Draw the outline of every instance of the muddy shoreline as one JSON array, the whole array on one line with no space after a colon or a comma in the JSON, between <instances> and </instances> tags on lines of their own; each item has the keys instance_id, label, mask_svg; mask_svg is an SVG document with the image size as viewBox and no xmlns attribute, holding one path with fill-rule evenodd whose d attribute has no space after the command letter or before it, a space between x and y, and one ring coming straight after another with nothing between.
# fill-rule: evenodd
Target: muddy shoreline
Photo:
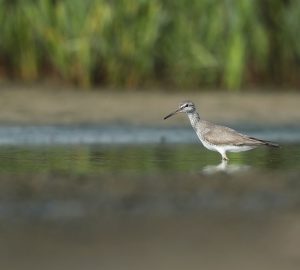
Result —
<instances>
[{"instance_id":1,"label":"muddy shoreline","mask_svg":"<svg viewBox=\"0 0 300 270\"><path fill-rule=\"evenodd\" d=\"M105 124L109 123L150 126L184 126L189 125L184 116L179 116L168 121L162 121L163 116L176 108L179 102L188 99L193 100L197 106L201 115L208 120L219 123L246 123L256 125L294 126L300 124L300 113L299 108L300 92L294 91L275 92L265 91L252 91L237 93L220 92L216 91L204 92L189 91L172 93L166 90L140 91L121 91L105 89L85 90L74 89L48 85L22 86L3 83L0 87L0 124L26 125L35 124L41 125L54 124Z\"/></svg>"}]
</instances>

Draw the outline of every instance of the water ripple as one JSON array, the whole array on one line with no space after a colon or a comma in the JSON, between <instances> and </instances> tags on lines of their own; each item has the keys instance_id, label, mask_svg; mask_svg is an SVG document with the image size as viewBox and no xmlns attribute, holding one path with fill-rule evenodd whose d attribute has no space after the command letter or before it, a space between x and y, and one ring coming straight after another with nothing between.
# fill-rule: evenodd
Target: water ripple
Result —
<instances>
[{"instance_id":1,"label":"water ripple","mask_svg":"<svg viewBox=\"0 0 300 270\"><path fill-rule=\"evenodd\" d=\"M13 145L36 144L95 144L99 143L104 144L132 144L155 143L194 143L199 141L190 127L168 127L164 128L160 127L115 126L111 125L105 126L101 125L78 125L76 126L2 126L0 130L0 145ZM250 135L269 140L288 143L300 141L300 127L260 128L236 128L240 131Z\"/></svg>"}]
</instances>

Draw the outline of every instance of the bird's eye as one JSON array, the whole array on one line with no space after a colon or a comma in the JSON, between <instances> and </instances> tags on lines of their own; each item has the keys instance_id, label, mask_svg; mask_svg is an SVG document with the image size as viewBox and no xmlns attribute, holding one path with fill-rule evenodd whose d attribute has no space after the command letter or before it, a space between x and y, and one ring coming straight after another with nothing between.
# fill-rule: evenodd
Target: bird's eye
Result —
<instances>
[{"instance_id":1,"label":"bird's eye","mask_svg":"<svg viewBox=\"0 0 300 270\"><path fill-rule=\"evenodd\" d=\"M188 107L190 105L186 104L185 107Z\"/></svg>"}]
</instances>

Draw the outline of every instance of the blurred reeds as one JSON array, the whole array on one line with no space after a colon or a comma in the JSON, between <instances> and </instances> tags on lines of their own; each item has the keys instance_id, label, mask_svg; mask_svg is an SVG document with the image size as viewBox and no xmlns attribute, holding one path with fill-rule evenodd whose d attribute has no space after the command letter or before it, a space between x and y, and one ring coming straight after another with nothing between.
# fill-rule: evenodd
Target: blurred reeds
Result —
<instances>
[{"instance_id":1,"label":"blurred reeds","mask_svg":"<svg viewBox=\"0 0 300 270\"><path fill-rule=\"evenodd\" d=\"M54 75L65 81L88 87L95 84L100 84L124 87L135 87L155 82L182 87L216 86L231 89L237 89L243 85L274 82L289 84L299 83L298 75L300 64L300 1L272 0L265 1L251 0L227 1L205 0L84 0L0 0L0 78L10 77L31 81Z\"/></svg>"}]
</instances>

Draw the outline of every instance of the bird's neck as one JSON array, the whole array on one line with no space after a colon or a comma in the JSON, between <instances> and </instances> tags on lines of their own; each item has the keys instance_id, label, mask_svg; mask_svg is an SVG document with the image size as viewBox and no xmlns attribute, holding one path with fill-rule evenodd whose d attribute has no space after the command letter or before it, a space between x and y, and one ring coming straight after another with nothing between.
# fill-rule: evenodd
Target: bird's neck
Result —
<instances>
[{"instance_id":1,"label":"bird's neck","mask_svg":"<svg viewBox=\"0 0 300 270\"><path fill-rule=\"evenodd\" d=\"M200 117L197 111L195 111L191 113L187 113L188 116L191 124L194 128L196 128L196 124L200 121Z\"/></svg>"}]
</instances>

